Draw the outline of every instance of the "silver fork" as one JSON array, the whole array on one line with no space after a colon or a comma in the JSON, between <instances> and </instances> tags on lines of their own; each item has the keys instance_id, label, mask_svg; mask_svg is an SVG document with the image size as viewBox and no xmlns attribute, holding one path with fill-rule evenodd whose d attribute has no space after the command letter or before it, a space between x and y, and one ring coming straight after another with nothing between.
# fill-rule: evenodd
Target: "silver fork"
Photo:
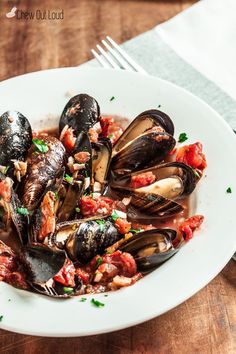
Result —
<instances>
[{"instance_id":1,"label":"silver fork","mask_svg":"<svg viewBox=\"0 0 236 354\"><path fill-rule=\"evenodd\" d=\"M104 48L99 44L96 45L98 53L93 49L91 49L91 51L94 56L102 66L106 68L123 69L130 71L137 72L145 74L147 74L147 72L128 55L111 37L107 36L106 35L106 40L101 41L104 47Z\"/></svg>"}]
</instances>

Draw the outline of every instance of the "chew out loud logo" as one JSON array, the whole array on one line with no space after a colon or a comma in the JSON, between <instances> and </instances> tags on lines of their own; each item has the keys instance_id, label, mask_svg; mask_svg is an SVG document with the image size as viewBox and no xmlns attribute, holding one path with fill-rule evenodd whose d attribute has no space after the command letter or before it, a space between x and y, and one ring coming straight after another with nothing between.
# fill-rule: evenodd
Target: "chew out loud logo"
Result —
<instances>
[{"instance_id":1,"label":"chew out loud logo","mask_svg":"<svg viewBox=\"0 0 236 354\"><path fill-rule=\"evenodd\" d=\"M10 18L14 18L14 17L19 20L63 20L64 18L64 10L44 10L38 9L34 11L24 11L20 9L17 9L17 7L13 7L7 14L6 12L6 17L10 19Z\"/></svg>"}]
</instances>

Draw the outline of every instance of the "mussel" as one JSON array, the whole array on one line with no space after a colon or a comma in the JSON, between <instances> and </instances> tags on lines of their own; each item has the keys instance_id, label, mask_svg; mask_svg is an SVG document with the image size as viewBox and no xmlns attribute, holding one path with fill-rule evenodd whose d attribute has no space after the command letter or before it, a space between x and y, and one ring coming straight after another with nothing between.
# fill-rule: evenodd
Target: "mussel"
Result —
<instances>
[{"instance_id":1,"label":"mussel","mask_svg":"<svg viewBox=\"0 0 236 354\"><path fill-rule=\"evenodd\" d=\"M55 246L59 248L60 247L64 247L71 259L77 261L82 264L89 262L95 255L103 253L105 249L113 244L117 241L122 238L122 236L114 225L108 218L100 219L94 217L89 220L77 220L66 223L62 223L57 225L57 230L55 234L51 239L51 247Z\"/></svg>"},{"instance_id":2,"label":"mussel","mask_svg":"<svg viewBox=\"0 0 236 354\"><path fill-rule=\"evenodd\" d=\"M176 231L171 229L153 229L142 232L136 234L120 246L120 250L132 254L136 262L139 271L145 273L155 269L175 254L178 250L178 248L174 248L173 242L177 235Z\"/></svg>"},{"instance_id":3,"label":"mussel","mask_svg":"<svg viewBox=\"0 0 236 354\"><path fill-rule=\"evenodd\" d=\"M113 156L111 166L113 173L120 176L128 174L154 165L162 161L174 147L176 142L172 135L162 132L152 131L154 132L147 132L139 136L128 143L118 152Z\"/></svg>"},{"instance_id":4,"label":"mussel","mask_svg":"<svg viewBox=\"0 0 236 354\"><path fill-rule=\"evenodd\" d=\"M34 145L30 148L29 153L27 159L27 172L24 183L23 188L23 193L22 201L25 207L30 211L35 209L40 201L43 194L44 194L45 190L48 185L57 175L62 173L64 163L65 149L61 142L57 138L50 136L43 138L44 143L47 147L48 151L44 153L36 150Z\"/></svg>"},{"instance_id":5,"label":"mussel","mask_svg":"<svg viewBox=\"0 0 236 354\"><path fill-rule=\"evenodd\" d=\"M82 282L80 278L75 274L73 282L73 287L68 288L64 286L60 283L56 277L61 270L70 260L67 259L65 251L59 250L54 250L45 245L37 244L30 244L32 245L25 246L21 254L21 261L24 266L26 274L28 275L27 280L31 287L38 292L46 295L55 297L64 298L69 297L75 294L82 287ZM70 290L68 293L68 289Z\"/></svg>"},{"instance_id":6,"label":"mussel","mask_svg":"<svg viewBox=\"0 0 236 354\"><path fill-rule=\"evenodd\" d=\"M145 223L145 218L148 222L151 218L159 218L168 217L181 212L183 208L176 200L183 198L190 194L195 188L197 181L193 169L183 163L175 162L170 162L168 163L160 164L144 170L127 175L112 182L111 188L118 192L119 195L130 196L130 204L128 212L129 219L142 219ZM134 178L140 174L143 175L151 173L155 182L143 187L132 187L132 178Z\"/></svg>"},{"instance_id":7,"label":"mussel","mask_svg":"<svg viewBox=\"0 0 236 354\"><path fill-rule=\"evenodd\" d=\"M171 119L168 115L161 111L155 109L151 109L143 112L136 117L125 130L115 144L113 150L114 154L118 153L124 146L136 138L145 133L152 130L153 128L158 130L161 132L165 132L173 136L174 134L174 125Z\"/></svg>"},{"instance_id":8,"label":"mussel","mask_svg":"<svg viewBox=\"0 0 236 354\"><path fill-rule=\"evenodd\" d=\"M8 168L12 166L14 161L24 160L28 150L30 148L32 140L32 133L30 124L26 117L20 113L16 111L6 111L0 118L0 149L1 153L0 156L0 165Z\"/></svg>"},{"instance_id":9,"label":"mussel","mask_svg":"<svg viewBox=\"0 0 236 354\"><path fill-rule=\"evenodd\" d=\"M72 127L76 136L82 131L87 132L92 126L98 122L100 115L100 109L98 104L96 100L92 97L86 94L80 94L71 98L65 107L62 113L59 124L59 131L61 132L65 126Z\"/></svg>"},{"instance_id":10,"label":"mussel","mask_svg":"<svg viewBox=\"0 0 236 354\"><path fill-rule=\"evenodd\" d=\"M4 228L8 231L12 221L14 225L20 240L22 244L25 244L28 240L27 236L28 218L27 212L22 206L19 200L17 195L13 189L13 180L9 177L6 176L0 172L0 228Z\"/></svg>"},{"instance_id":11,"label":"mussel","mask_svg":"<svg viewBox=\"0 0 236 354\"><path fill-rule=\"evenodd\" d=\"M101 139L96 143L92 143L93 151L92 176L92 189L94 193L97 193L102 194L106 186L107 178L109 174L109 170L112 152L112 145L110 139L105 138Z\"/></svg>"}]
</instances>

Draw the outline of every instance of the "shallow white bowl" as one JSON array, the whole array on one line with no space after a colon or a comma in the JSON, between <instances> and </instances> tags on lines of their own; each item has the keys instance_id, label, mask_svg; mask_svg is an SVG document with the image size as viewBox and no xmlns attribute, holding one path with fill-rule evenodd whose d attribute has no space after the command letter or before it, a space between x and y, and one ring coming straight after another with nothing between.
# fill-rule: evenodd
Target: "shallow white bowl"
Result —
<instances>
[{"instance_id":1,"label":"shallow white bowl","mask_svg":"<svg viewBox=\"0 0 236 354\"><path fill-rule=\"evenodd\" d=\"M162 314L186 300L198 291L220 272L236 249L236 239L235 235L236 225L235 209L236 201L236 181L235 177L236 165L236 139L230 128L214 110L193 95L174 85L156 78L123 71L97 69L87 70L75 68L65 68L38 72L18 77L0 83L0 114L9 109L18 110L26 116L35 128L55 126L56 121L68 99L65 92L88 93L97 99L103 113L111 113L133 118L139 113L147 109L156 108L161 103L161 109L173 119L176 129L175 137L185 131L189 137L188 142L202 141L209 165L195 193L196 199L195 213L205 215L205 221L202 227L188 243L171 259L155 271L133 286L111 293L106 297L102 294L91 296L83 303L77 298L64 301L51 299L40 295L18 290L3 283L0 284L0 315L4 316L0 326L8 330L32 335L51 336L81 336L102 333L117 330L137 324ZM96 308L90 302L92 296L105 304L104 308ZM232 194L226 194L226 188L232 187ZM109 101L113 95L115 100Z\"/></svg>"}]
</instances>

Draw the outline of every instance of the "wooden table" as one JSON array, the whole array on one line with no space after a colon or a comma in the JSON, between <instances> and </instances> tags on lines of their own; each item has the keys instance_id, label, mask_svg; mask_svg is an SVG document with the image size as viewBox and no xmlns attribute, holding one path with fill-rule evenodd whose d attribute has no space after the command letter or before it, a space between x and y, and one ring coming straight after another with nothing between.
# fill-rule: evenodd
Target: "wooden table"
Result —
<instances>
[{"instance_id":1,"label":"wooden table","mask_svg":"<svg viewBox=\"0 0 236 354\"><path fill-rule=\"evenodd\" d=\"M104 35L109 34L118 42L122 42L137 35L170 18L195 2L194 0L159 1L129 0L75 0L65 1L39 0L29 1L19 1L2 1L0 12L1 25L0 30L0 80L28 72L49 68L78 65L91 58L90 50ZM126 354L130 353L175 354L198 354L231 354L236 353L236 264L231 260L221 273L207 286L192 298L176 308L157 318L132 328L113 333L82 338L49 338L26 336L0 330L0 353L30 354L35 353L78 353L82 354L87 353L95 354L118 353ZM56 21L50 20L39 20L7 19L4 14L9 11L11 6L16 4L21 11L52 10L64 9L64 19Z\"/></svg>"}]
</instances>

